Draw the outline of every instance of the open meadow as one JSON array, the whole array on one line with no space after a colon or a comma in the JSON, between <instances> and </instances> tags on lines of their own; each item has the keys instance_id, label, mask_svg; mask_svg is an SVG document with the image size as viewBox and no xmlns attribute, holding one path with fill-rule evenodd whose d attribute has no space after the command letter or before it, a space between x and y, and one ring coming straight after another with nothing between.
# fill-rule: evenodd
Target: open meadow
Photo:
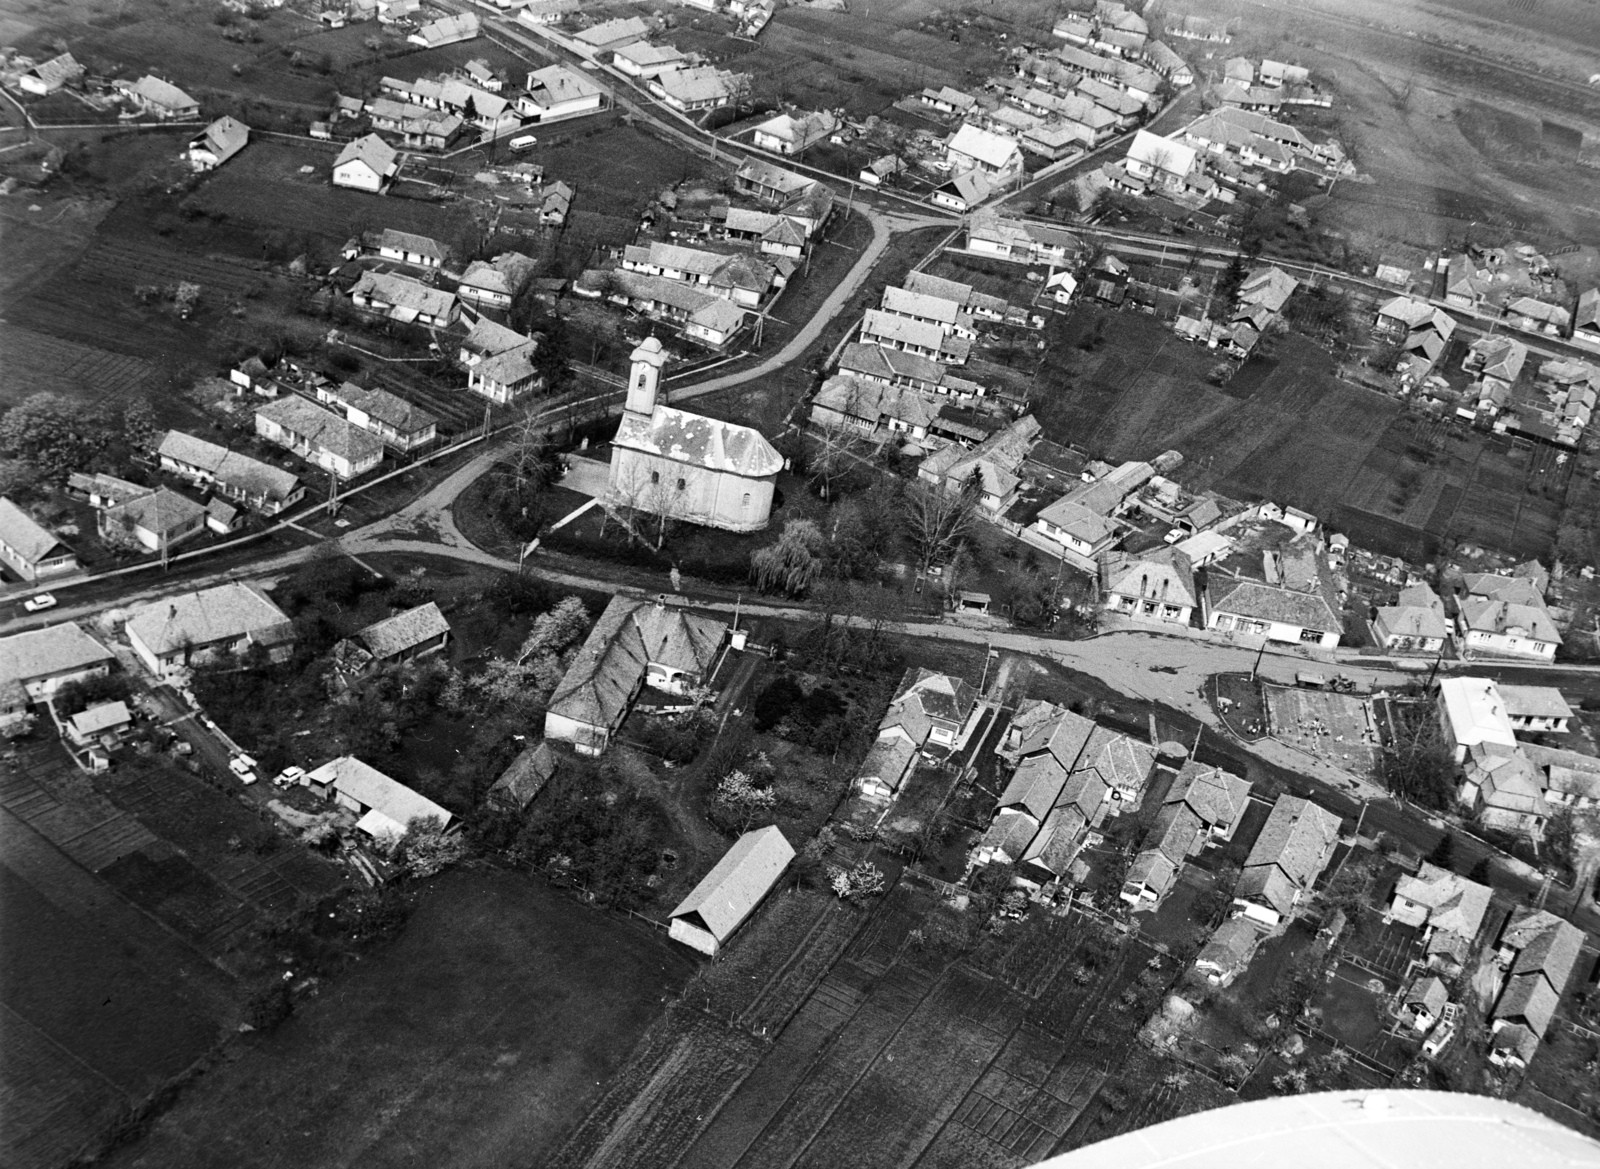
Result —
<instances>
[{"instance_id":1,"label":"open meadow","mask_svg":"<svg viewBox=\"0 0 1600 1169\"><path fill-rule=\"evenodd\" d=\"M1447 541L1479 543L1529 557L1547 555L1578 460L1557 464L1552 451L1450 422L1411 416L1397 400L1338 379L1332 357L1297 335L1273 339L1222 386L1207 378L1217 355L1191 346L1151 318L1081 305L1056 333L1037 384L1034 407L1047 436L1107 460L1149 459L1170 448L1186 456L1177 477L1194 489L1212 489L1242 500L1270 499L1309 510L1364 547L1424 562ZM1105 341L1086 351L1080 345L1099 328Z\"/></svg>"},{"instance_id":2,"label":"open meadow","mask_svg":"<svg viewBox=\"0 0 1600 1169\"><path fill-rule=\"evenodd\" d=\"M334 982L275 1032L230 1048L230 1059L201 1077L141 1141L116 1153L107 1164L122 1166L220 1165L293 1169L334 1162L375 1166L492 1166L545 1163L662 1006L693 970L690 959L658 933L594 911L538 881L500 871L453 872L429 887L405 930L388 947Z\"/></svg>"}]
</instances>

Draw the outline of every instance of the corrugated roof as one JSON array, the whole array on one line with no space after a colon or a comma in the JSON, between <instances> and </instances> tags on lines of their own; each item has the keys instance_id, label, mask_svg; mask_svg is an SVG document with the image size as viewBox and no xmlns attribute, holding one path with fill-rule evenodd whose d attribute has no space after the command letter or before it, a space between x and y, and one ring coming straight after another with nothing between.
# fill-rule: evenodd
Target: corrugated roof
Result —
<instances>
[{"instance_id":1,"label":"corrugated roof","mask_svg":"<svg viewBox=\"0 0 1600 1169\"><path fill-rule=\"evenodd\" d=\"M725 940L746 919L781 876L795 852L778 827L771 826L743 835L672 912L671 918L694 916L719 942Z\"/></svg>"}]
</instances>

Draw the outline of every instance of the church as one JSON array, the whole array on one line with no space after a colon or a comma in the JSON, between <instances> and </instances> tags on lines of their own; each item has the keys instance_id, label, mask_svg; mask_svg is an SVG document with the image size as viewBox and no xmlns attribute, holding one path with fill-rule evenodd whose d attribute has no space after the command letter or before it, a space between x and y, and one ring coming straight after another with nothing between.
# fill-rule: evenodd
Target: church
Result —
<instances>
[{"instance_id":1,"label":"church","mask_svg":"<svg viewBox=\"0 0 1600 1169\"><path fill-rule=\"evenodd\" d=\"M773 502L775 478L785 461L766 438L756 429L701 416L660 403L662 370L667 358L660 341L652 334L633 351L624 413L611 450L608 503L698 524L734 531L757 531L767 526Z\"/></svg>"}]
</instances>

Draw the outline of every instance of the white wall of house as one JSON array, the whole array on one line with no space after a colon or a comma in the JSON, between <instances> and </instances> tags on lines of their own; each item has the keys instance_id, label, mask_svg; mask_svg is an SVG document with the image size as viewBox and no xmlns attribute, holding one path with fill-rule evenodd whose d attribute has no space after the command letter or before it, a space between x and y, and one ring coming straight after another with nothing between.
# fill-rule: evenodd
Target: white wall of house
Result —
<instances>
[{"instance_id":1,"label":"white wall of house","mask_svg":"<svg viewBox=\"0 0 1600 1169\"><path fill-rule=\"evenodd\" d=\"M1469 656L1474 653L1532 658L1553 661L1556 645L1513 634L1474 630L1467 630L1463 638L1463 647Z\"/></svg>"},{"instance_id":2,"label":"white wall of house","mask_svg":"<svg viewBox=\"0 0 1600 1169\"><path fill-rule=\"evenodd\" d=\"M681 918L673 918L669 927L669 938L675 940L709 956L715 956L719 948L719 943L715 936L708 931Z\"/></svg>"},{"instance_id":3,"label":"white wall of house","mask_svg":"<svg viewBox=\"0 0 1600 1169\"><path fill-rule=\"evenodd\" d=\"M1252 618L1223 611L1213 611L1207 623L1210 628L1266 637L1270 641L1294 644L1317 645L1326 648L1332 648L1338 645L1339 633L1307 630L1303 627L1277 622L1265 622ZM1314 634L1309 639L1307 633Z\"/></svg>"},{"instance_id":4,"label":"white wall of house","mask_svg":"<svg viewBox=\"0 0 1600 1169\"><path fill-rule=\"evenodd\" d=\"M375 193L381 191L384 179L369 166L360 160L351 160L334 168L332 179L333 185L367 191Z\"/></svg>"}]
</instances>

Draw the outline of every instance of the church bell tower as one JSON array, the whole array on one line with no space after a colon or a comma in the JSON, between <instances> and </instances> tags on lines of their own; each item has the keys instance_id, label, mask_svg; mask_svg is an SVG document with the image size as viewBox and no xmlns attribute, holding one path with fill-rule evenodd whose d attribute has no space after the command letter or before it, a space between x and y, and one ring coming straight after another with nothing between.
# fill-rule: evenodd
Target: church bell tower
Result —
<instances>
[{"instance_id":1,"label":"church bell tower","mask_svg":"<svg viewBox=\"0 0 1600 1169\"><path fill-rule=\"evenodd\" d=\"M651 334L631 354L631 367L625 405L626 412L652 415L657 404L661 372L667 358L661 343L655 336Z\"/></svg>"}]
</instances>

